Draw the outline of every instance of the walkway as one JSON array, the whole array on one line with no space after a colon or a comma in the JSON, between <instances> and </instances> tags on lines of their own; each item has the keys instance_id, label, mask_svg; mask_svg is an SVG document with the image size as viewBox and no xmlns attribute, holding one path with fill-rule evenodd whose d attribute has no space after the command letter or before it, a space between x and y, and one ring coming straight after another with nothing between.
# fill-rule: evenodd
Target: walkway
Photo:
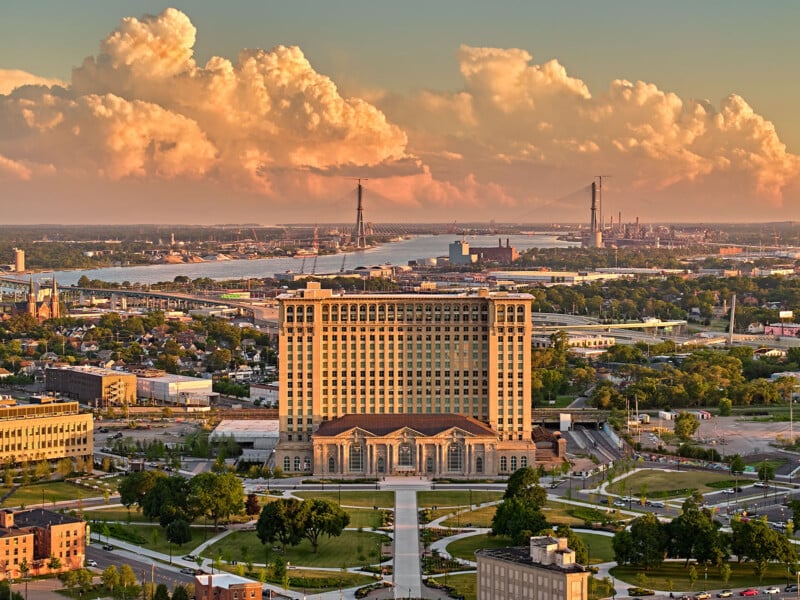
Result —
<instances>
[{"instance_id":1,"label":"walkway","mask_svg":"<svg viewBox=\"0 0 800 600\"><path fill-rule=\"evenodd\" d=\"M404 489L400 488L395 490L395 545L394 576L395 590L398 596L414 598L422 598L421 566L419 548L419 533L416 489Z\"/></svg>"}]
</instances>

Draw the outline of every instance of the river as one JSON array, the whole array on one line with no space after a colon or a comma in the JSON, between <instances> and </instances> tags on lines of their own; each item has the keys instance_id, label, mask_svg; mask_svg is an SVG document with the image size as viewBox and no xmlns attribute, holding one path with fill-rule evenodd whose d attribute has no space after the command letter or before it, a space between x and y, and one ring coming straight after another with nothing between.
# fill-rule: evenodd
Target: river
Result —
<instances>
[{"instance_id":1,"label":"river","mask_svg":"<svg viewBox=\"0 0 800 600\"><path fill-rule=\"evenodd\" d=\"M74 285L84 275L92 279L118 283L127 282L149 284L174 280L176 276L186 276L191 279L206 278L221 280L270 277L286 271L328 273L351 269L361 266L384 264L405 265L410 261L448 255L448 245L458 237L450 235L420 236L371 248L364 251L320 256L315 258L268 258L252 260L219 261L185 264L164 264L122 267L113 267L84 270L56 271L56 280L60 286ZM503 245L509 240L510 244L520 251L532 248L552 248L571 247L579 244L558 239L555 233L532 233L534 234L501 236ZM498 244L498 236L466 236L471 247L492 247Z\"/></svg>"}]
</instances>

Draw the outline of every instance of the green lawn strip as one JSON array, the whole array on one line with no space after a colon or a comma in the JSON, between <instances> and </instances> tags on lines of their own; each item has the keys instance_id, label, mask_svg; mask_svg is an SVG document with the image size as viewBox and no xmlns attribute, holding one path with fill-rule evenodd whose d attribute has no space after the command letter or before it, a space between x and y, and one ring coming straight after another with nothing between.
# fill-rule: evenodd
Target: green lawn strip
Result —
<instances>
[{"instance_id":1,"label":"green lawn strip","mask_svg":"<svg viewBox=\"0 0 800 600\"><path fill-rule=\"evenodd\" d=\"M7 498L2 502L2 506L23 506L40 505L44 497L45 504L49 503L93 497L102 496L102 492L89 489L68 482L58 481L26 485L17 489Z\"/></svg>"},{"instance_id":2,"label":"green lawn strip","mask_svg":"<svg viewBox=\"0 0 800 600\"><path fill-rule=\"evenodd\" d=\"M726 473L715 473L699 471L667 471L647 469L632 474L616 482L609 486L609 492L621 495L630 495L636 498L642 495L649 497L666 497L686 495L690 490L695 489L702 493L713 490L706 483L728 480L730 476Z\"/></svg>"},{"instance_id":3,"label":"green lawn strip","mask_svg":"<svg viewBox=\"0 0 800 600\"><path fill-rule=\"evenodd\" d=\"M78 590L69 590L65 589L55 590L55 592L68 598L84 600L95 600L104 599L110 597L109 591L100 585L97 589L81 592Z\"/></svg>"},{"instance_id":4,"label":"green lawn strip","mask_svg":"<svg viewBox=\"0 0 800 600\"><path fill-rule=\"evenodd\" d=\"M170 552L170 544L166 539L165 530L157 524L152 525L130 524L122 524L117 527L122 527L131 537L131 543L138 543L132 539L139 535L138 544L145 548L168 555ZM172 552L173 556L181 556L188 553L190 549L195 547L204 541L204 530L201 528L191 528L192 539L181 547L172 543ZM92 532L95 537L99 532L99 524L93 528ZM206 537L212 537L214 533L211 529L206 532ZM112 528L111 537L115 537L112 524L108 526ZM154 532L156 532L156 536L154 539ZM101 540L106 539L101 536ZM237 553L236 558L240 558Z\"/></svg>"},{"instance_id":5,"label":"green lawn strip","mask_svg":"<svg viewBox=\"0 0 800 600\"><path fill-rule=\"evenodd\" d=\"M135 523L147 523L151 522L139 511L132 507L130 511L130 517L127 509L123 507L107 507L95 509L88 507L84 509L84 518L93 521L119 522L124 523L130 522Z\"/></svg>"},{"instance_id":6,"label":"green lawn strip","mask_svg":"<svg viewBox=\"0 0 800 600\"><path fill-rule=\"evenodd\" d=\"M477 573L466 573L456 575L438 576L432 579L442 585L446 585L453 588L457 594L461 596L466 600L476 600L477 596Z\"/></svg>"},{"instance_id":7,"label":"green lawn strip","mask_svg":"<svg viewBox=\"0 0 800 600\"><path fill-rule=\"evenodd\" d=\"M289 583L289 588L298 591L312 591L315 593L362 586L367 585L376 581L374 577L367 574L344 572L339 570L333 571L306 569L292 569L287 572ZM223 563L220 569L233 574L248 577L254 580L259 580L260 568L255 568L253 572L242 571L243 565L230 565ZM266 582L282 586L282 582L267 577Z\"/></svg>"},{"instance_id":8,"label":"green lawn strip","mask_svg":"<svg viewBox=\"0 0 800 600\"><path fill-rule=\"evenodd\" d=\"M585 524L585 519L580 516L575 516L575 512L580 512L583 507L552 501L548 501L543 508L542 512L549 524L556 525L580 526ZM583 509L591 511L594 509Z\"/></svg>"},{"instance_id":9,"label":"green lawn strip","mask_svg":"<svg viewBox=\"0 0 800 600\"><path fill-rule=\"evenodd\" d=\"M382 516L380 511L375 511L371 509L345 509L350 517L350 522L348 527L353 528L357 528L361 527L366 528L379 528L382 524Z\"/></svg>"},{"instance_id":10,"label":"green lawn strip","mask_svg":"<svg viewBox=\"0 0 800 600\"><path fill-rule=\"evenodd\" d=\"M597 600L611 597L614 593L614 589L611 581L606 581L603 579L598 579L595 575L590 575L589 582L589 586L588 600Z\"/></svg>"},{"instance_id":11,"label":"green lawn strip","mask_svg":"<svg viewBox=\"0 0 800 600\"><path fill-rule=\"evenodd\" d=\"M417 493L417 502L419 508L429 508L434 506L441 507L469 507L471 498L473 504L478 504L500 500L503 496L503 492L485 491L472 491L471 493L467 490L443 490L441 491L421 491Z\"/></svg>"},{"instance_id":12,"label":"green lawn strip","mask_svg":"<svg viewBox=\"0 0 800 600\"><path fill-rule=\"evenodd\" d=\"M461 513L460 518L453 517L443 520L441 524L446 527L468 527L491 527L492 520L496 511L496 506L492 505L479 508L472 511Z\"/></svg>"},{"instance_id":13,"label":"green lawn strip","mask_svg":"<svg viewBox=\"0 0 800 600\"><path fill-rule=\"evenodd\" d=\"M609 562L614 560L614 553L612 543L613 538L610 536L606 536L580 531L575 531L576 535L581 538L588 547L589 551L589 564L593 564L605 562Z\"/></svg>"},{"instance_id":14,"label":"green lawn strip","mask_svg":"<svg viewBox=\"0 0 800 600\"><path fill-rule=\"evenodd\" d=\"M513 546L510 539L502 536L491 536L487 534L480 534L455 540L446 546L446 550L450 555L454 557L472 561L476 560L474 552L478 549L488 549Z\"/></svg>"},{"instance_id":15,"label":"green lawn strip","mask_svg":"<svg viewBox=\"0 0 800 600\"><path fill-rule=\"evenodd\" d=\"M727 585L725 585L716 568L710 567L708 571L708 578L706 582L704 569L701 565L696 567L698 578L692 589L689 574L689 566L685 567L683 561L669 561L645 573L647 580L646 587L650 589L669 590L668 580L671 580L674 592L695 591L701 591L705 589L740 588L773 584L786 585L786 565L771 563L761 583L753 572L753 563L730 563L731 575ZM636 568L625 566L616 566L609 571L616 579L624 581L632 586L637 585L637 576L640 571Z\"/></svg>"},{"instance_id":16,"label":"green lawn strip","mask_svg":"<svg viewBox=\"0 0 800 600\"><path fill-rule=\"evenodd\" d=\"M331 538L321 536L317 555L313 553L310 543L304 539L299 545L286 548L286 555L273 551L273 544L262 545L254 531L235 531L204 550L202 554L207 558L228 557L237 560L243 560L241 549L244 547L248 548L248 557L256 563L272 563L278 555L286 561L297 566L318 567L347 568L377 562L378 544L384 539L389 540L386 536L369 532L345 531L341 536ZM359 561L359 556L364 558Z\"/></svg>"},{"instance_id":17,"label":"green lawn strip","mask_svg":"<svg viewBox=\"0 0 800 600\"><path fill-rule=\"evenodd\" d=\"M336 503L341 499L341 505L346 506L366 507L371 508L374 506L385 509L393 509L395 504L394 497L394 493L390 491L343 491L340 493L336 490L332 491L306 491L294 492L294 495L300 498L318 498L330 500Z\"/></svg>"},{"instance_id":18,"label":"green lawn strip","mask_svg":"<svg viewBox=\"0 0 800 600\"><path fill-rule=\"evenodd\" d=\"M765 464L771 467L775 470L787 463L789 459L779 458L775 458L764 460L750 461L744 458L745 465L753 466L757 469Z\"/></svg>"},{"instance_id":19,"label":"green lawn strip","mask_svg":"<svg viewBox=\"0 0 800 600\"><path fill-rule=\"evenodd\" d=\"M587 520L603 522L604 518L600 518L604 513L603 508L595 514L591 508L586 508L554 501L548 501L542 512L550 524L558 525L583 526ZM441 524L446 527L491 527L492 520L496 511L496 505L482 507L471 511L461 513L458 517L454 516L445 520ZM441 512L448 514L454 512L440 509L433 514Z\"/></svg>"}]
</instances>

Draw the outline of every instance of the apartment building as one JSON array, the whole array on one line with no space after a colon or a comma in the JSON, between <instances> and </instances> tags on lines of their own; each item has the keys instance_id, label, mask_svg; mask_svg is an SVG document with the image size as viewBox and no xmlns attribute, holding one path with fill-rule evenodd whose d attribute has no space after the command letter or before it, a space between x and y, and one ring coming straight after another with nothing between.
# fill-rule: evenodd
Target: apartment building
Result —
<instances>
[{"instance_id":1,"label":"apartment building","mask_svg":"<svg viewBox=\"0 0 800 600\"><path fill-rule=\"evenodd\" d=\"M477 565L477 600L504 600L511 598L522 600L585 600L588 596L588 585L589 571L583 566L576 563L574 551L568 548L567 539L548 536L531 537L529 547L519 547L480 549L476 551Z\"/></svg>"},{"instance_id":2,"label":"apartment building","mask_svg":"<svg viewBox=\"0 0 800 600\"><path fill-rule=\"evenodd\" d=\"M531 330L531 295L515 293L482 291L459 294L335 294L310 281L305 289L279 296L280 395L279 399L280 439L275 462L290 472L321 472L322 466L315 464L312 438L321 424L350 415L393 415L392 423L402 422L401 415L464 415L487 425L505 447L514 446L532 465L536 451L531 439L530 366ZM475 471L475 464L464 464L465 471ZM500 465L500 461L484 460L484 464ZM404 431L406 437L415 438L414 431Z\"/></svg>"},{"instance_id":3,"label":"apartment building","mask_svg":"<svg viewBox=\"0 0 800 600\"><path fill-rule=\"evenodd\" d=\"M137 395L137 375L103 368L88 366L50 368L45 370L45 383L47 391L56 392L97 408L112 406L135 405Z\"/></svg>"}]
</instances>

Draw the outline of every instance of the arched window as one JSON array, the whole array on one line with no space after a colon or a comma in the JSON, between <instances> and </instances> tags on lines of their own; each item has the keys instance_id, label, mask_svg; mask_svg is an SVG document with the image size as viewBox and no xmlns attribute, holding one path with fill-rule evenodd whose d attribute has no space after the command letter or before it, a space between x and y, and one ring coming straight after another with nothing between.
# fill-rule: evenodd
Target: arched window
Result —
<instances>
[{"instance_id":1,"label":"arched window","mask_svg":"<svg viewBox=\"0 0 800 600\"><path fill-rule=\"evenodd\" d=\"M310 458L306 457L303 461L303 470L306 471L310 471L311 469L311 462Z\"/></svg>"},{"instance_id":2,"label":"arched window","mask_svg":"<svg viewBox=\"0 0 800 600\"><path fill-rule=\"evenodd\" d=\"M408 442L404 442L399 445L398 452L398 466L403 467L412 467L414 464L413 448L412 444Z\"/></svg>"},{"instance_id":3,"label":"arched window","mask_svg":"<svg viewBox=\"0 0 800 600\"><path fill-rule=\"evenodd\" d=\"M502 472L506 472L507 470L507 458L503 455L500 459L500 471Z\"/></svg>"},{"instance_id":4,"label":"arched window","mask_svg":"<svg viewBox=\"0 0 800 600\"><path fill-rule=\"evenodd\" d=\"M511 470L512 472L517 470L517 458L516 456L512 456L511 459Z\"/></svg>"},{"instance_id":5,"label":"arched window","mask_svg":"<svg viewBox=\"0 0 800 600\"><path fill-rule=\"evenodd\" d=\"M294 471L300 471L300 458L299 456L295 456L294 459Z\"/></svg>"},{"instance_id":6,"label":"arched window","mask_svg":"<svg viewBox=\"0 0 800 600\"><path fill-rule=\"evenodd\" d=\"M331 456L328 460L328 472L330 473L334 473L335 471L335 458Z\"/></svg>"},{"instance_id":7,"label":"arched window","mask_svg":"<svg viewBox=\"0 0 800 600\"><path fill-rule=\"evenodd\" d=\"M520 459L520 464L521 468L526 468L528 465L528 460L527 456L522 456Z\"/></svg>"},{"instance_id":8,"label":"arched window","mask_svg":"<svg viewBox=\"0 0 800 600\"><path fill-rule=\"evenodd\" d=\"M481 457L477 457L476 460L476 472L478 473L482 473L483 471L483 458Z\"/></svg>"},{"instance_id":9,"label":"arched window","mask_svg":"<svg viewBox=\"0 0 800 600\"><path fill-rule=\"evenodd\" d=\"M447 454L447 470L451 472L462 470L462 451L461 446L457 443L454 442L449 444Z\"/></svg>"},{"instance_id":10,"label":"arched window","mask_svg":"<svg viewBox=\"0 0 800 600\"><path fill-rule=\"evenodd\" d=\"M350 471L362 472L364 469L364 450L363 445L360 443L355 443L350 446L349 459Z\"/></svg>"},{"instance_id":11,"label":"arched window","mask_svg":"<svg viewBox=\"0 0 800 600\"><path fill-rule=\"evenodd\" d=\"M286 456L285 456L283 460L283 467L284 471L290 471L291 464L290 457Z\"/></svg>"}]
</instances>

